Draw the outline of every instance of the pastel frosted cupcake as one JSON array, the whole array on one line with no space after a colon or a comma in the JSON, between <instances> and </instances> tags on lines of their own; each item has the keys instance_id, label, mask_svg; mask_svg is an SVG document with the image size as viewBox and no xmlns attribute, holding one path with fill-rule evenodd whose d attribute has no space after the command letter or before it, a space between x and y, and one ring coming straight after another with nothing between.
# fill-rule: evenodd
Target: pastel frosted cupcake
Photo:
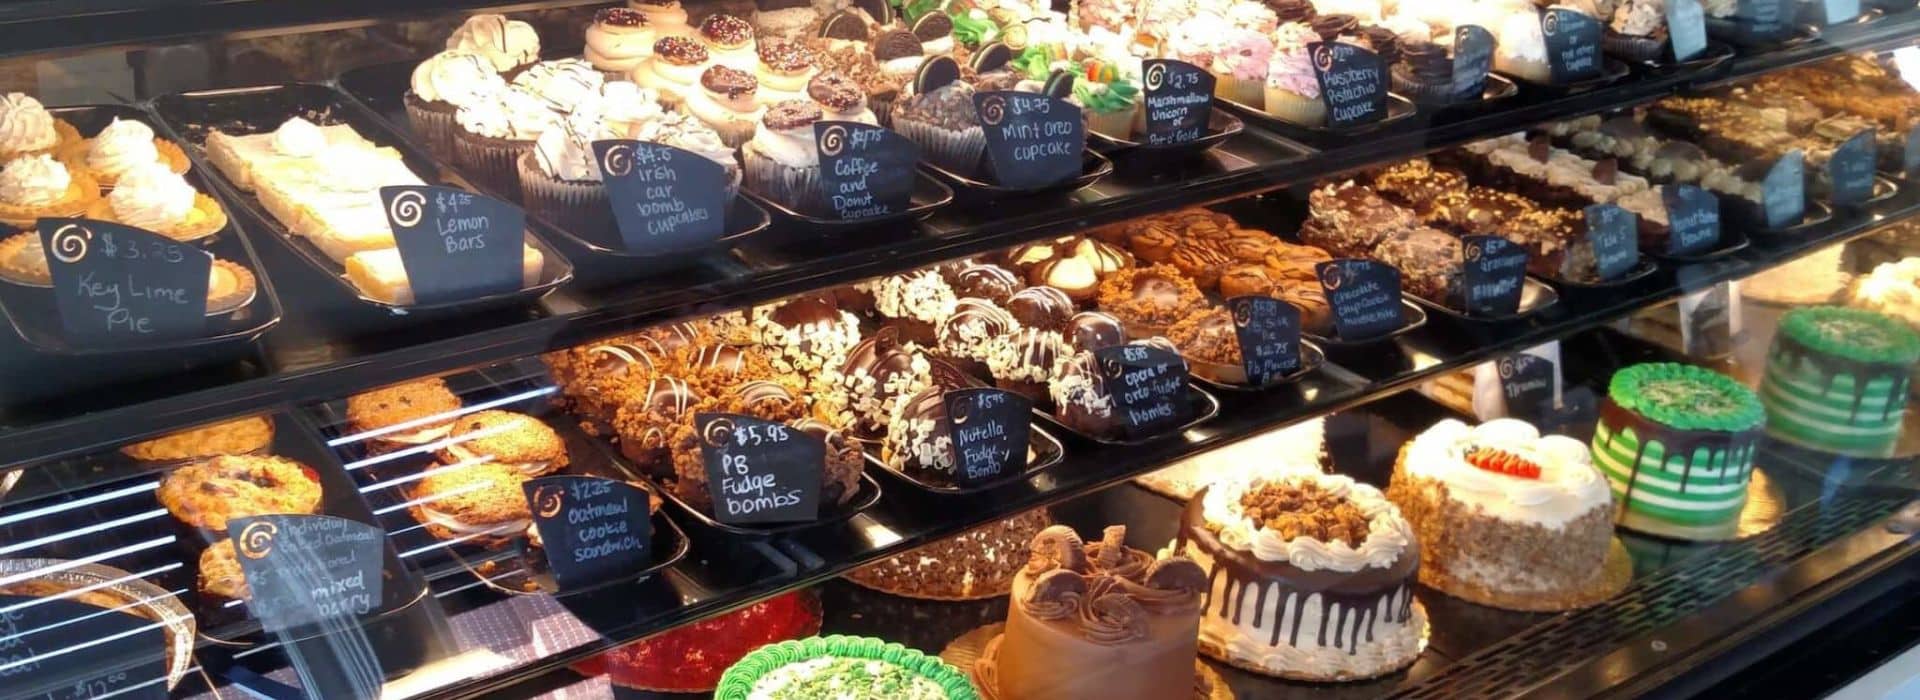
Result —
<instances>
[{"instance_id":1,"label":"pastel frosted cupcake","mask_svg":"<svg viewBox=\"0 0 1920 700\"><path fill-rule=\"evenodd\" d=\"M752 25L739 17L726 14L713 14L701 21L698 30L698 38L707 49L715 63L748 72L755 71L759 62Z\"/></svg>"},{"instance_id":2,"label":"pastel frosted cupcake","mask_svg":"<svg viewBox=\"0 0 1920 700\"><path fill-rule=\"evenodd\" d=\"M815 76L807 85L807 97L822 109L822 121L844 121L878 125L877 116L868 105L866 96L857 83L845 75L837 72L824 72Z\"/></svg>"},{"instance_id":3,"label":"pastel frosted cupcake","mask_svg":"<svg viewBox=\"0 0 1920 700\"><path fill-rule=\"evenodd\" d=\"M1273 117L1295 124L1306 126L1318 126L1326 123L1326 108L1321 96L1316 74L1306 47L1308 43L1320 41L1319 35L1305 25L1297 23L1288 23L1280 26L1275 35L1275 49L1271 58L1265 86L1263 110Z\"/></svg>"},{"instance_id":4,"label":"pastel frosted cupcake","mask_svg":"<svg viewBox=\"0 0 1920 700\"><path fill-rule=\"evenodd\" d=\"M633 82L656 91L663 106L675 107L684 103L688 95L698 90L698 82L701 75L712 63L710 55L704 45L691 38L676 35L662 37L656 40L652 55L633 74Z\"/></svg>"},{"instance_id":5,"label":"pastel frosted cupcake","mask_svg":"<svg viewBox=\"0 0 1920 700\"><path fill-rule=\"evenodd\" d=\"M1238 29L1231 32L1213 53L1209 68L1216 80L1215 95L1251 107L1263 106L1266 80L1274 48L1274 42L1264 34L1251 30Z\"/></svg>"},{"instance_id":6,"label":"pastel frosted cupcake","mask_svg":"<svg viewBox=\"0 0 1920 700\"><path fill-rule=\"evenodd\" d=\"M185 174L191 164L180 146L168 140L157 138L151 128L142 121L115 119L93 138L74 142L65 147L62 159L70 169L85 171L104 188L111 188L127 173L146 166L157 165L176 173Z\"/></svg>"},{"instance_id":7,"label":"pastel frosted cupcake","mask_svg":"<svg viewBox=\"0 0 1920 700\"><path fill-rule=\"evenodd\" d=\"M23 156L56 153L63 145L79 141L81 136L70 123L51 115L37 99L23 93L16 92L0 97L0 164Z\"/></svg>"},{"instance_id":8,"label":"pastel frosted cupcake","mask_svg":"<svg viewBox=\"0 0 1920 700\"><path fill-rule=\"evenodd\" d=\"M638 11L646 16L648 24L658 37L673 36L692 36L693 30L689 23L688 14L679 0L628 0L628 7Z\"/></svg>"},{"instance_id":9,"label":"pastel frosted cupcake","mask_svg":"<svg viewBox=\"0 0 1920 700\"><path fill-rule=\"evenodd\" d=\"M106 197L95 200L88 209L88 218L120 223L156 233L181 241L190 241L213 235L225 228L229 217L213 197L196 191L181 175L158 163L144 163L121 175L118 184Z\"/></svg>"},{"instance_id":10,"label":"pastel frosted cupcake","mask_svg":"<svg viewBox=\"0 0 1920 700\"><path fill-rule=\"evenodd\" d=\"M548 130L559 125L561 117L547 106L546 102L525 89L514 87L501 93L498 100L481 102L461 108L456 113L457 132L454 147L454 162L471 178L495 192L511 198L519 194L518 163L521 156L531 151L537 138Z\"/></svg>"},{"instance_id":11,"label":"pastel frosted cupcake","mask_svg":"<svg viewBox=\"0 0 1920 700\"><path fill-rule=\"evenodd\" d=\"M1080 104L1089 130L1112 138L1126 140L1132 137L1136 113L1139 109L1141 92L1139 83L1135 79L1121 74L1117 66L1096 60L1084 62L1082 66L1084 75L1073 83L1074 101Z\"/></svg>"},{"instance_id":12,"label":"pastel frosted cupcake","mask_svg":"<svg viewBox=\"0 0 1920 700\"><path fill-rule=\"evenodd\" d=\"M765 108L760 106L757 99L758 81L751 73L724 65L713 65L700 76L700 89L687 96L683 109L714 130L729 147L739 147L752 137Z\"/></svg>"},{"instance_id":13,"label":"pastel frosted cupcake","mask_svg":"<svg viewBox=\"0 0 1920 700\"><path fill-rule=\"evenodd\" d=\"M808 81L817 74L819 70L814 52L799 42L783 39L771 38L758 41L756 49L759 57L759 62L755 72L759 85L758 99L765 106L788 100L804 98Z\"/></svg>"},{"instance_id":14,"label":"pastel frosted cupcake","mask_svg":"<svg viewBox=\"0 0 1920 700\"><path fill-rule=\"evenodd\" d=\"M895 102L892 113L892 128L921 147L923 159L954 172L971 174L978 170L985 147L985 134L978 121L972 99L974 91L971 85L961 80L959 67L951 57L937 56L926 59L909 88L911 92Z\"/></svg>"},{"instance_id":15,"label":"pastel frosted cupcake","mask_svg":"<svg viewBox=\"0 0 1920 700\"><path fill-rule=\"evenodd\" d=\"M644 14L629 8L617 7L598 10L585 33L584 58L595 68L614 79L628 77L650 54L656 37Z\"/></svg>"},{"instance_id":16,"label":"pastel frosted cupcake","mask_svg":"<svg viewBox=\"0 0 1920 700\"><path fill-rule=\"evenodd\" d=\"M462 107L484 100L493 99L508 86L494 68L494 64L481 54L456 50L447 50L435 55L418 65L411 75L409 89L402 98L412 130L421 137L435 156L450 160L452 156L456 112Z\"/></svg>"},{"instance_id":17,"label":"pastel frosted cupcake","mask_svg":"<svg viewBox=\"0 0 1920 700\"><path fill-rule=\"evenodd\" d=\"M822 201L820 169L813 127L822 117L821 107L809 100L791 100L768 107L757 131L742 150L746 186L755 192L797 211L810 212L820 210Z\"/></svg>"},{"instance_id":18,"label":"pastel frosted cupcake","mask_svg":"<svg viewBox=\"0 0 1920 700\"><path fill-rule=\"evenodd\" d=\"M531 151L522 155L516 163L523 204L529 213L545 219L565 230L600 233L599 239L612 240L606 233L615 231L615 224L600 170L591 146L592 141L616 137L603 124L588 118L574 118L542 134Z\"/></svg>"},{"instance_id":19,"label":"pastel frosted cupcake","mask_svg":"<svg viewBox=\"0 0 1920 700\"><path fill-rule=\"evenodd\" d=\"M98 184L85 172L72 172L64 164L48 155L42 153L17 157L0 169L0 223L22 229L31 229L40 217L80 217L100 197Z\"/></svg>"},{"instance_id":20,"label":"pastel frosted cupcake","mask_svg":"<svg viewBox=\"0 0 1920 700\"><path fill-rule=\"evenodd\" d=\"M510 19L498 14L484 14L470 17L447 38L445 49L478 54L484 57L497 73L510 78L520 70L536 62L540 53L539 35L529 23Z\"/></svg>"}]
</instances>

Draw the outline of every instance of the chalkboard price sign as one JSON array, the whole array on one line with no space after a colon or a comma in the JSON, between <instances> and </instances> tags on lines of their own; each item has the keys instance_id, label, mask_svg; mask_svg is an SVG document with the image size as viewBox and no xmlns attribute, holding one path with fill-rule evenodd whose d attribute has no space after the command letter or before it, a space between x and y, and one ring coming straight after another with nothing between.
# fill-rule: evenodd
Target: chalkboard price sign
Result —
<instances>
[{"instance_id":1,"label":"chalkboard price sign","mask_svg":"<svg viewBox=\"0 0 1920 700\"><path fill-rule=\"evenodd\" d=\"M1695 255L1709 251L1717 247L1721 238L1721 228L1718 197L1695 185L1670 184L1662 187L1662 196L1669 222L1668 253L1674 255Z\"/></svg>"},{"instance_id":2,"label":"chalkboard price sign","mask_svg":"<svg viewBox=\"0 0 1920 700\"><path fill-rule=\"evenodd\" d=\"M1204 136L1211 115L1216 79L1211 73L1192 64L1174 59L1146 59L1143 64L1146 133L1143 141L1150 146L1166 146L1190 143Z\"/></svg>"},{"instance_id":3,"label":"chalkboard price sign","mask_svg":"<svg viewBox=\"0 0 1920 700\"><path fill-rule=\"evenodd\" d=\"M956 460L955 475L957 482L968 485L981 483L1024 470L1027 464L1032 402L1021 395L994 388L971 388L946 392L943 396L951 428L951 437Z\"/></svg>"},{"instance_id":4,"label":"chalkboard price sign","mask_svg":"<svg viewBox=\"0 0 1920 700\"><path fill-rule=\"evenodd\" d=\"M509 203L471 192L442 186L387 186L379 189L415 301L425 304L448 302L516 291L521 287L525 234L524 212Z\"/></svg>"},{"instance_id":5,"label":"chalkboard price sign","mask_svg":"<svg viewBox=\"0 0 1920 700\"><path fill-rule=\"evenodd\" d=\"M1502 237L1493 235L1472 235L1462 237L1464 307L1469 315L1484 316L1503 316L1517 313L1521 299L1528 260L1528 250Z\"/></svg>"},{"instance_id":6,"label":"chalkboard price sign","mask_svg":"<svg viewBox=\"0 0 1920 700\"><path fill-rule=\"evenodd\" d=\"M1232 318L1247 382L1255 386L1266 386L1299 370L1302 362L1300 310L1291 304L1265 296L1243 296L1227 300L1227 306Z\"/></svg>"},{"instance_id":7,"label":"chalkboard price sign","mask_svg":"<svg viewBox=\"0 0 1920 700\"><path fill-rule=\"evenodd\" d=\"M1915 126L1907 134L1903 156L1903 171L1908 179L1920 177L1920 126Z\"/></svg>"},{"instance_id":8,"label":"chalkboard price sign","mask_svg":"<svg viewBox=\"0 0 1920 700\"><path fill-rule=\"evenodd\" d=\"M784 424L736 414L702 413L695 415L716 520L730 524L756 524L812 521L818 517L822 474L825 463L825 444L821 439Z\"/></svg>"},{"instance_id":9,"label":"chalkboard price sign","mask_svg":"<svg viewBox=\"0 0 1920 700\"><path fill-rule=\"evenodd\" d=\"M1837 24L1847 22L1859 17L1862 11L1860 0L1822 0L1821 6L1824 16L1824 21L1828 24Z\"/></svg>"},{"instance_id":10,"label":"chalkboard price sign","mask_svg":"<svg viewBox=\"0 0 1920 700\"><path fill-rule=\"evenodd\" d=\"M102 221L64 218L38 220L38 230L51 274L56 308L66 332L75 338L107 345L135 345L202 335L205 327L207 293L213 256L197 247L132 227Z\"/></svg>"},{"instance_id":11,"label":"chalkboard price sign","mask_svg":"<svg viewBox=\"0 0 1920 700\"><path fill-rule=\"evenodd\" d=\"M598 477L564 475L539 478L521 483L541 540L543 550L556 584L562 591L631 576L650 563L651 524L648 493L632 485Z\"/></svg>"},{"instance_id":12,"label":"chalkboard price sign","mask_svg":"<svg viewBox=\"0 0 1920 700\"><path fill-rule=\"evenodd\" d=\"M125 612L117 612L63 598L0 595L0 684L6 689L6 697L36 700L82 700L109 697L142 700L163 700L167 697L168 651L163 623Z\"/></svg>"},{"instance_id":13,"label":"chalkboard price sign","mask_svg":"<svg viewBox=\"0 0 1920 700\"><path fill-rule=\"evenodd\" d=\"M1583 212L1587 230L1587 238L1593 249L1597 276L1603 281L1609 281L1619 278L1637 265L1639 258L1637 229L1638 225L1637 215L1614 204L1597 204L1586 207Z\"/></svg>"},{"instance_id":14,"label":"chalkboard price sign","mask_svg":"<svg viewBox=\"0 0 1920 700\"><path fill-rule=\"evenodd\" d=\"M859 220L897 214L908 210L915 180L914 167L919 158L918 145L895 132L884 128L853 122L828 121L814 124L815 142L820 162L823 200L818 206L840 220Z\"/></svg>"},{"instance_id":15,"label":"chalkboard price sign","mask_svg":"<svg viewBox=\"0 0 1920 700\"><path fill-rule=\"evenodd\" d=\"M1527 353L1516 353L1500 357L1495 363L1507 416L1532 421L1543 417L1538 412L1543 403L1550 408L1553 404L1558 369L1552 360Z\"/></svg>"},{"instance_id":16,"label":"chalkboard price sign","mask_svg":"<svg viewBox=\"0 0 1920 700\"><path fill-rule=\"evenodd\" d=\"M1316 272L1332 312L1335 327L1341 339L1349 342L1381 337L1398 329L1404 324L1399 271L1389 265L1369 259L1346 258L1322 262L1316 264Z\"/></svg>"},{"instance_id":17,"label":"chalkboard price sign","mask_svg":"<svg viewBox=\"0 0 1920 700\"><path fill-rule=\"evenodd\" d=\"M973 94L978 119L986 136L988 157L994 178L1002 186L1014 189L1039 189L1068 180L1082 173L1086 131L1080 108L1061 98L1015 91L990 91Z\"/></svg>"},{"instance_id":18,"label":"chalkboard price sign","mask_svg":"<svg viewBox=\"0 0 1920 700\"><path fill-rule=\"evenodd\" d=\"M1380 121L1387 116L1388 85L1384 63L1375 52L1367 48L1341 42L1313 42L1308 45L1323 101L1326 105L1328 125L1335 127L1353 126Z\"/></svg>"},{"instance_id":19,"label":"chalkboard price sign","mask_svg":"<svg viewBox=\"0 0 1920 700\"><path fill-rule=\"evenodd\" d=\"M1746 23L1752 34L1759 37L1772 37L1785 33L1794 17L1790 4L1793 0L1736 0L1734 17Z\"/></svg>"},{"instance_id":20,"label":"chalkboard price sign","mask_svg":"<svg viewBox=\"0 0 1920 700\"><path fill-rule=\"evenodd\" d=\"M1874 190L1877 153L1875 141L1876 129L1867 128L1851 136L1834 150L1828 161L1828 172L1833 204L1845 206L1857 206L1871 199Z\"/></svg>"},{"instance_id":21,"label":"chalkboard price sign","mask_svg":"<svg viewBox=\"0 0 1920 700\"><path fill-rule=\"evenodd\" d=\"M1095 350L1105 388L1115 402L1115 408L1130 437L1147 437L1164 433L1179 426L1189 418L1186 377L1188 368L1183 358L1171 348L1136 342Z\"/></svg>"},{"instance_id":22,"label":"chalkboard price sign","mask_svg":"<svg viewBox=\"0 0 1920 700\"><path fill-rule=\"evenodd\" d=\"M276 633L324 622L354 623L359 617L376 611L382 599L385 532L372 525L330 516L308 515L263 515L229 520L238 561L251 591L247 609L269 630Z\"/></svg>"},{"instance_id":23,"label":"chalkboard price sign","mask_svg":"<svg viewBox=\"0 0 1920 700\"><path fill-rule=\"evenodd\" d=\"M708 246L724 235L729 204L727 193L733 182L721 164L695 153L663 144L631 140L602 140L591 143L607 192L623 247L630 252L662 253L695 250Z\"/></svg>"},{"instance_id":24,"label":"chalkboard price sign","mask_svg":"<svg viewBox=\"0 0 1920 700\"><path fill-rule=\"evenodd\" d=\"M1799 223L1804 215L1806 206L1804 153L1796 149L1778 159L1767 172L1762 181L1763 205L1767 228L1780 228Z\"/></svg>"},{"instance_id":25,"label":"chalkboard price sign","mask_svg":"<svg viewBox=\"0 0 1920 700\"><path fill-rule=\"evenodd\" d=\"M1708 39L1705 24L1705 14L1701 0L1666 0L1665 11L1669 36L1669 45L1676 61L1685 62L1703 53L1707 46Z\"/></svg>"},{"instance_id":26,"label":"chalkboard price sign","mask_svg":"<svg viewBox=\"0 0 1920 700\"><path fill-rule=\"evenodd\" d=\"M1601 27L1597 20L1583 13L1571 9L1551 8L1544 12L1541 21L1546 42L1551 80L1556 84L1566 84L1600 77L1603 71L1601 45Z\"/></svg>"},{"instance_id":27,"label":"chalkboard price sign","mask_svg":"<svg viewBox=\"0 0 1920 700\"><path fill-rule=\"evenodd\" d=\"M1455 30L1451 85L1450 94L1454 102L1464 102L1477 100L1482 96L1491 67L1496 42L1492 34L1485 28L1477 25L1460 25Z\"/></svg>"}]
</instances>

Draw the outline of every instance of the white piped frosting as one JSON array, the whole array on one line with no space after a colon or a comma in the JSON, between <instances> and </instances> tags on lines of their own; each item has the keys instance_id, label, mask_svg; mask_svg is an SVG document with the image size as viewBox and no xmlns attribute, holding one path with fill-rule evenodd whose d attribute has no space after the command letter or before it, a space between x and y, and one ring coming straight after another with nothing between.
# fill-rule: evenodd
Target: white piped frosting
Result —
<instances>
[{"instance_id":1,"label":"white piped frosting","mask_svg":"<svg viewBox=\"0 0 1920 700\"><path fill-rule=\"evenodd\" d=\"M1408 449L1404 466L1411 475L1443 483L1450 497L1499 519L1559 529L1582 515L1610 505L1610 490L1591 460L1588 445L1563 435L1541 435L1535 426L1520 420L1502 417L1473 428L1458 420L1442 420L1415 438ZM1465 455L1479 446L1510 452L1540 467L1538 480L1483 469L1468 463Z\"/></svg>"},{"instance_id":2,"label":"white piped frosting","mask_svg":"<svg viewBox=\"0 0 1920 700\"><path fill-rule=\"evenodd\" d=\"M1341 475L1290 474L1273 477L1258 477L1220 482L1210 486L1203 500L1203 513L1207 523L1219 525L1218 537L1223 545L1251 553L1261 561L1288 562L1306 571L1328 570L1342 572L1355 572L1367 568L1391 568L1415 540L1410 525L1378 489ZM1326 542L1310 537L1285 538L1281 533L1267 529L1247 516L1241 504L1242 495L1270 483L1311 482L1329 493L1347 499L1368 519L1368 534L1356 547L1341 541Z\"/></svg>"}]
</instances>

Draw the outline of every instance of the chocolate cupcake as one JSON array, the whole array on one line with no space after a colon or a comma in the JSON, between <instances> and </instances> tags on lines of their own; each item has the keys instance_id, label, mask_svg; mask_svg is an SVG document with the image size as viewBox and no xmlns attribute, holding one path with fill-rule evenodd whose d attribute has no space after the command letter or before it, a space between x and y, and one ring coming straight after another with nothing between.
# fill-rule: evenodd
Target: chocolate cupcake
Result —
<instances>
[{"instance_id":1,"label":"chocolate cupcake","mask_svg":"<svg viewBox=\"0 0 1920 700\"><path fill-rule=\"evenodd\" d=\"M972 99L973 87L960 79L959 67L950 56L935 56L924 60L911 84L911 93L896 102L892 109L891 127L921 147L923 160L954 172L969 175L978 171L985 148L985 133L978 122Z\"/></svg>"},{"instance_id":2,"label":"chocolate cupcake","mask_svg":"<svg viewBox=\"0 0 1920 700\"><path fill-rule=\"evenodd\" d=\"M1318 15L1309 21L1309 27L1325 41L1329 42L1338 40L1342 35L1354 34L1359 28L1358 20L1354 15L1340 14Z\"/></svg>"},{"instance_id":3,"label":"chocolate cupcake","mask_svg":"<svg viewBox=\"0 0 1920 700\"><path fill-rule=\"evenodd\" d=\"M1404 94L1418 102L1430 104L1446 104L1452 102L1453 55L1451 47L1431 42L1412 41L1401 44L1400 60L1390 66L1394 91Z\"/></svg>"}]
</instances>

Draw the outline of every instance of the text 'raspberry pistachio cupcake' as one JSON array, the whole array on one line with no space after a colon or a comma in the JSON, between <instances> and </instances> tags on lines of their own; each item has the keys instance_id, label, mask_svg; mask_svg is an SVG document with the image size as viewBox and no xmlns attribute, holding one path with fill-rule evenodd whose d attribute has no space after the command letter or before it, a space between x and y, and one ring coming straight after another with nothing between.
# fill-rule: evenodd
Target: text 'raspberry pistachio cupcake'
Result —
<instances>
[{"instance_id":1,"label":"text 'raspberry pistachio cupcake'","mask_svg":"<svg viewBox=\"0 0 1920 700\"><path fill-rule=\"evenodd\" d=\"M707 68L700 76L697 90L687 95L682 109L713 129L727 146L737 148L747 143L754 135L767 108L761 107L758 98L759 82L748 70L736 69L723 64L717 64Z\"/></svg>"},{"instance_id":2,"label":"text 'raspberry pistachio cupcake'","mask_svg":"<svg viewBox=\"0 0 1920 700\"><path fill-rule=\"evenodd\" d=\"M796 211L815 212L826 207L820 169L819 153L815 143L814 126L821 118L820 106L809 100L788 100L767 108L760 126L742 150L746 186L755 192Z\"/></svg>"},{"instance_id":3,"label":"text 'raspberry pistachio cupcake'","mask_svg":"<svg viewBox=\"0 0 1920 700\"><path fill-rule=\"evenodd\" d=\"M897 100L893 105L892 128L920 146L923 159L957 173L971 175L979 169L986 144L984 131L979 124L973 103L973 87L960 79L959 65L949 56L935 56L924 60L910 85L910 93Z\"/></svg>"},{"instance_id":4,"label":"text 'raspberry pistachio cupcake'","mask_svg":"<svg viewBox=\"0 0 1920 700\"><path fill-rule=\"evenodd\" d=\"M402 96L411 128L426 143L433 155L443 159L452 159L454 150L455 116L460 108L485 100L493 100L507 88L507 84L487 58L481 54L455 50L448 50L435 55L418 65L411 74L408 91Z\"/></svg>"},{"instance_id":5,"label":"text 'raspberry pistachio cupcake'","mask_svg":"<svg viewBox=\"0 0 1920 700\"><path fill-rule=\"evenodd\" d=\"M1891 455L1900 435L1911 373L1920 359L1920 335L1895 318L1870 311L1832 307L1811 307L1791 310L1782 317L1769 356L1759 395L1766 408L1768 436L1809 448L1844 455L1883 457Z\"/></svg>"},{"instance_id":6,"label":"text 'raspberry pistachio cupcake'","mask_svg":"<svg viewBox=\"0 0 1920 700\"><path fill-rule=\"evenodd\" d=\"M755 70L759 62L752 25L745 20L729 14L719 13L708 16L700 22L697 34L699 39L712 56L715 63L750 73Z\"/></svg>"},{"instance_id":7,"label":"text 'raspberry pistachio cupcake'","mask_svg":"<svg viewBox=\"0 0 1920 700\"><path fill-rule=\"evenodd\" d=\"M1422 552L1409 524L1379 490L1344 476L1300 473L1274 477L1254 477L1216 482L1193 496L1183 513L1174 549L1209 571L1209 595L1200 628L1200 652L1245 670L1292 679L1323 682L1361 680L1388 674L1413 664L1426 645L1427 614L1412 596Z\"/></svg>"},{"instance_id":8,"label":"text 'raspberry pistachio cupcake'","mask_svg":"<svg viewBox=\"0 0 1920 700\"><path fill-rule=\"evenodd\" d=\"M1765 409L1753 391L1723 375L1698 367L1673 363L1647 363L1621 369L1611 378L1591 447L1595 461L1612 484L1620 526L1652 534L1683 539L1729 539L1736 533L1738 517L1745 503L1755 455L1766 420Z\"/></svg>"},{"instance_id":9,"label":"text 'raspberry pistachio cupcake'","mask_svg":"<svg viewBox=\"0 0 1920 700\"><path fill-rule=\"evenodd\" d=\"M1561 611L1600 603L1627 584L1631 576L1631 563L1612 535L1612 499L1605 479L1593 464L1586 445L1566 436L1544 435L1523 420L1499 419L1474 427L1450 418L1436 424L1403 446L1387 494L1411 523L1421 542L1420 582L1477 604L1527 611Z\"/></svg>"},{"instance_id":10,"label":"text 'raspberry pistachio cupcake'","mask_svg":"<svg viewBox=\"0 0 1920 700\"><path fill-rule=\"evenodd\" d=\"M696 40L683 36L663 36L655 41L651 57L644 61L632 74L633 82L658 92L661 105L668 107L676 107L684 103L688 95L700 89L698 83L701 75L712 63L708 50Z\"/></svg>"},{"instance_id":11,"label":"text 'raspberry pistachio cupcake'","mask_svg":"<svg viewBox=\"0 0 1920 700\"><path fill-rule=\"evenodd\" d=\"M656 38L645 14L630 8L615 7L599 9L585 33L584 58L597 69L613 78L626 78L650 55Z\"/></svg>"}]
</instances>

